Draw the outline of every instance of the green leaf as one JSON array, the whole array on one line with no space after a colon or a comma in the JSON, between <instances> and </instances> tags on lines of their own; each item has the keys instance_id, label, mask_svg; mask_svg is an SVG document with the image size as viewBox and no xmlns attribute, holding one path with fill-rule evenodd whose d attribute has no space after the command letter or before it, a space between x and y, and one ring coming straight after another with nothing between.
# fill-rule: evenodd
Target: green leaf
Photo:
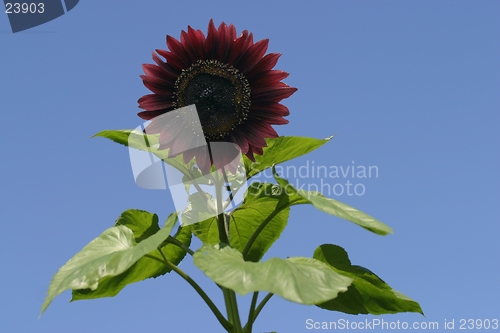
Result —
<instances>
[{"instance_id":1,"label":"green leaf","mask_svg":"<svg viewBox=\"0 0 500 333\"><path fill-rule=\"evenodd\" d=\"M188 201L189 203L184 210L182 216L182 221L184 225L198 224L199 221L203 221L209 219L213 217L217 214L216 202L214 198L208 193L204 192L196 192L188 196Z\"/></svg>"},{"instance_id":2,"label":"green leaf","mask_svg":"<svg viewBox=\"0 0 500 333\"><path fill-rule=\"evenodd\" d=\"M255 162L252 161L245 156L244 159L247 179L271 167L275 164L283 163L284 162L306 154L318 148L330 140L332 138L321 139L293 136L283 136L276 138L270 138L266 139L267 147L263 147L263 155L254 155Z\"/></svg>"},{"instance_id":3,"label":"green leaf","mask_svg":"<svg viewBox=\"0 0 500 333\"><path fill-rule=\"evenodd\" d=\"M315 259L299 257L289 258L285 260L280 258L272 258L264 262L258 263L244 261L240 252L228 246L222 248L204 245L193 256L195 265L200 269L210 278L218 284L230 289L242 295L255 291L267 291L280 296L288 300L302 304L317 304L336 297L339 292L346 291L353 279L338 274L323 263Z\"/></svg>"},{"instance_id":4,"label":"green leaf","mask_svg":"<svg viewBox=\"0 0 500 333\"><path fill-rule=\"evenodd\" d=\"M203 244L211 244L213 245L219 243L219 238L217 221L217 217L212 217L207 219L200 222L189 225L194 235L200 239ZM186 210L183 215L187 213L190 214Z\"/></svg>"},{"instance_id":5,"label":"green leaf","mask_svg":"<svg viewBox=\"0 0 500 333\"><path fill-rule=\"evenodd\" d=\"M333 199L325 197L321 193L314 191L297 190L286 179L279 177L273 166L273 173L276 180L281 187L282 192L288 195L289 205L304 204L311 204L316 208L331 215L336 216L354 223L370 231L380 235L386 235L393 232L392 228L372 217L348 205Z\"/></svg>"},{"instance_id":6,"label":"green leaf","mask_svg":"<svg viewBox=\"0 0 500 333\"><path fill-rule=\"evenodd\" d=\"M193 172L196 172L193 167L195 162L193 158L188 164L184 163L183 157L182 153L174 158L168 158L168 149L158 150L159 144L159 135L153 134L149 134L147 135L142 132L134 130L104 130L94 135L93 137L103 137L128 147L149 152L155 155L166 163L174 167L183 173L189 179L193 179Z\"/></svg>"},{"instance_id":7,"label":"green leaf","mask_svg":"<svg viewBox=\"0 0 500 333\"><path fill-rule=\"evenodd\" d=\"M271 220L258 236L249 251L246 260L258 262L271 246L280 236L287 224L289 213L289 207L283 206L278 207L281 197L272 195L274 184L256 182L251 184L248 190L243 203L229 214L230 222L229 235L231 246L242 252L250 238L265 219L272 214L278 208ZM192 225L193 233L205 244L209 244L213 245L218 243L219 239L217 223L217 218L213 217Z\"/></svg>"},{"instance_id":8,"label":"green leaf","mask_svg":"<svg viewBox=\"0 0 500 333\"><path fill-rule=\"evenodd\" d=\"M127 146L129 145L128 141L129 135L134 131L132 130L104 130L91 137L102 137L107 138L117 143Z\"/></svg>"},{"instance_id":9,"label":"green leaf","mask_svg":"<svg viewBox=\"0 0 500 333\"><path fill-rule=\"evenodd\" d=\"M149 212L141 210L130 209L123 212L117 220L115 226L123 225L127 227L133 231L135 240L138 243L156 233L160 229L158 223L158 216Z\"/></svg>"},{"instance_id":10,"label":"green leaf","mask_svg":"<svg viewBox=\"0 0 500 333\"><path fill-rule=\"evenodd\" d=\"M168 237L177 219L177 214L172 214L167 220L164 227L155 234L136 244L133 231L124 225L115 226L106 230L99 236L88 244L62 267L59 270L54 276L49 287L47 295L40 312L43 313L55 297L66 290L70 290L87 289L96 290L103 278L120 275L127 270L141 258L159 247Z\"/></svg>"},{"instance_id":11,"label":"green leaf","mask_svg":"<svg viewBox=\"0 0 500 333\"><path fill-rule=\"evenodd\" d=\"M109 139L115 142L128 147L150 152L154 153L160 158L166 158L168 154L168 150L164 150L158 151L157 149L159 145L159 134L146 134L141 131L127 129L125 130L104 130L91 137L101 137Z\"/></svg>"},{"instance_id":12,"label":"green leaf","mask_svg":"<svg viewBox=\"0 0 500 333\"><path fill-rule=\"evenodd\" d=\"M157 260L147 257L142 257L126 271L116 276L103 278L100 282L98 288L94 290L89 289L75 290L72 291L72 301L116 296L126 285L150 278L155 278L170 272L169 268ZM157 215L141 210L126 210L117 220L114 226L124 225L133 231L136 243L138 243L154 234L159 230ZM174 244L168 244L161 247L162 252L168 260L176 265L180 263L187 253ZM192 234L189 228L185 228L179 227L174 237L187 246L191 245L190 244ZM163 259L156 249L148 254L160 260Z\"/></svg>"},{"instance_id":13,"label":"green leaf","mask_svg":"<svg viewBox=\"0 0 500 333\"><path fill-rule=\"evenodd\" d=\"M264 220L274 212L276 207L276 202L267 198L261 198L244 204L238 208L231 214L230 231L230 240L231 246L242 252L251 237ZM286 207L277 212L261 232L248 252L246 260L258 262L272 245L280 236L287 224L290 209Z\"/></svg>"},{"instance_id":14,"label":"green leaf","mask_svg":"<svg viewBox=\"0 0 500 333\"><path fill-rule=\"evenodd\" d=\"M337 245L325 244L316 249L313 257L329 265L333 271L352 278L353 282L346 292L339 294L337 298L328 301L317 305L324 309L352 314L389 314L403 312L417 312L423 314L419 304L413 300L393 289L389 286L375 274L364 267L352 265L345 250Z\"/></svg>"}]
</instances>

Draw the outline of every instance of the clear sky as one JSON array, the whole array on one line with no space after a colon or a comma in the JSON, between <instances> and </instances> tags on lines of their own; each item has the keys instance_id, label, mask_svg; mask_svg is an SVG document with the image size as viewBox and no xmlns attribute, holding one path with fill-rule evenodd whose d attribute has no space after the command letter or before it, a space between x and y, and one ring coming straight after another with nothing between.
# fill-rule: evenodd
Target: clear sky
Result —
<instances>
[{"instance_id":1,"label":"clear sky","mask_svg":"<svg viewBox=\"0 0 500 333\"><path fill-rule=\"evenodd\" d=\"M327 242L345 247L353 263L371 269L395 289L420 302L426 317L413 314L374 316L351 316L292 303L273 296L254 326L255 332L309 332L305 321L367 320L439 322L455 320L455 330L461 319L500 319L499 219L500 67L500 2L496 1L225 1L100 1L82 0L71 12L47 24L12 35L6 14L0 14L0 106L3 122L1 153L1 284L0 325L2 332L221 332L219 324L199 297L184 281L174 274L128 286L117 297L69 303L70 292L59 295L39 321L38 314L52 275L73 255L112 224L124 209L137 208L157 213L163 222L174 207L168 191L143 190L134 184L127 148L100 138L89 138L100 130L134 128L141 124L136 100L148 92L139 77L142 63L152 63L151 51L165 47L166 33L176 37L189 26L206 31L209 19L235 24L238 33L245 29L253 32L256 40L270 38L269 52L283 53L276 68L291 73L285 82L299 90L285 102L291 112L288 125L275 127L280 134L323 138L336 134L335 138L316 152L286 164L291 179L293 168L310 165L331 167L374 166L372 178L316 176L298 179L300 184L329 184L337 193L324 193L377 217L395 230L395 234L383 237L372 234L359 227L306 206L293 206L288 227L266 256L311 256L316 247ZM180 266L200 282L222 307L222 294L194 266L189 257ZM348 182L358 185L358 194L339 191Z\"/></svg>"}]
</instances>

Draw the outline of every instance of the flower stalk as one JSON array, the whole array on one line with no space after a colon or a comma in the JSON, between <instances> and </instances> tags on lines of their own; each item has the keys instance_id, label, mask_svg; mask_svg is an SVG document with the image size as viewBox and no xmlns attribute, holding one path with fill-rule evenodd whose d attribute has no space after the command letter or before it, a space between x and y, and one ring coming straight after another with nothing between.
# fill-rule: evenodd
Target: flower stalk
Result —
<instances>
[{"instance_id":1,"label":"flower stalk","mask_svg":"<svg viewBox=\"0 0 500 333\"><path fill-rule=\"evenodd\" d=\"M215 179L217 210L218 218L217 216L217 221L219 233L219 237L220 243L230 245L229 237L227 231L226 224L226 220L224 215L222 197L222 192L224 188L224 179L218 174L218 170L213 174L215 174ZM237 302L235 292L225 287L221 286L227 311L228 319L233 327L233 331L230 333L243 333L240 320Z\"/></svg>"}]
</instances>

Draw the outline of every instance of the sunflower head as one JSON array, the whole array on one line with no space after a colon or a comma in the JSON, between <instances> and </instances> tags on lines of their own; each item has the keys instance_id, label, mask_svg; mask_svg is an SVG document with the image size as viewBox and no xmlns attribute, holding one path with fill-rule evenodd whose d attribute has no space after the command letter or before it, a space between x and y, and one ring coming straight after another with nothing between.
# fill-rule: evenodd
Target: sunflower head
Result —
<instances>
[{"instance_id":1,"label":"sunflower head","mask_svg":"<svg viewBox=\"0 0 500 333\"><path fill-rule=\"evenodd\" d=\"M141 118L152 121L145 130L149 134L159 134L160 149L169 149L169 156L182 153L186 163L195 157L197 165L203 172L207 172L214 163L216 168L232 160L241 152L254 162L254 153L261 155L266 144L265 139L279 136L271 125L279 125L289 123L283 117L289 115L289 109L279 102L292 95L297 89L289 86L281 81L289 75L285 72L273 69L281 54L273 53L266 54L269 40L265 39L254 43L252 34L245 30L237 38L235 26L221 23L218 30L211 19L206 38L202 31L190 28L181 32L180 41L170 36L165 39L169 50L156 50L153 54L153 59L156 64L143 64L145 75L141 75L144 85L153 92L138 99L139 107L145 110L138 114ZM183 119L172 123L171 118L157 116L195 104L205 141L209 146L189 149L197 139L189 129L189 119ZM212 156L209 147L212 142L229 142L234 144L235 149L225 149L226 153ZM164 119L170 119L169 124Z\"/></svg>"}]
</instances>

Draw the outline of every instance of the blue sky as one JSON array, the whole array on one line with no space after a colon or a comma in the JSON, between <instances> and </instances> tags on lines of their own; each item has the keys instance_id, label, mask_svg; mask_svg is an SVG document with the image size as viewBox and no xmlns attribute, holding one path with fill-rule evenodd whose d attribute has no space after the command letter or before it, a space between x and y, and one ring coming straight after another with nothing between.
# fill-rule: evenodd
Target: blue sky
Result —
<instances>
[{"instance_id":1,"label":"blue sky","mask_svg":"<svg viewBox=\"0 0 500 333\"><path fill-rule=\"evenodd\" d=\"M269 52L283 53L276 68L291 73L285 82L300 89L284 103L290 108L289 125L275 127L281 135L335 137L321 149L284 165L297 168L307 164L326 167L377 166L379 177L363 178L352 177L299 179L302 183L363 184L364 195L330 195L374 216L394 228L395 234L381 238L354 225L305 206L293 207L287 228L267 256L311 256L316 247L327 242L345 247L353 263L369 268L397 290L420 302L426 316L407 314L379 316L352 316L299 305L274 297L254 325L255 332L308 332L305 320L322 321L379 319L412 322L455 320L456 330L460 319L500 319L500 287L498 206L499 202L500 50L500 3L493 1L353 1L285 1L230 2L226 1L81 1L71 12L44 25L12 35L6 14L0 15L1 107L4 122L1 171L2 205L0 216L2 222L0 327L7 332L124 332L161 330L167 332L220 332L219 324L193 290L177 276L171 275L131 285L114 298L69 303L70 293L58 296L41 319L37 319L50 279L60 266L116 220L122 211L133 207L157 213L163 221L174 208L169 192L139 189L134 183L127 149L103 139L90 137L101 130L135 128L143 122L137 116L137 99L148 92L139 77L142 63L151 63L151 51L165 47L165 34L176 36L189 25L205 31L209 21L234 23L239 34L244 28L253 32L256 40L270 38ZM180 265L222 306L222 296L188 259Z\"/></svg>"}]
</instances>

